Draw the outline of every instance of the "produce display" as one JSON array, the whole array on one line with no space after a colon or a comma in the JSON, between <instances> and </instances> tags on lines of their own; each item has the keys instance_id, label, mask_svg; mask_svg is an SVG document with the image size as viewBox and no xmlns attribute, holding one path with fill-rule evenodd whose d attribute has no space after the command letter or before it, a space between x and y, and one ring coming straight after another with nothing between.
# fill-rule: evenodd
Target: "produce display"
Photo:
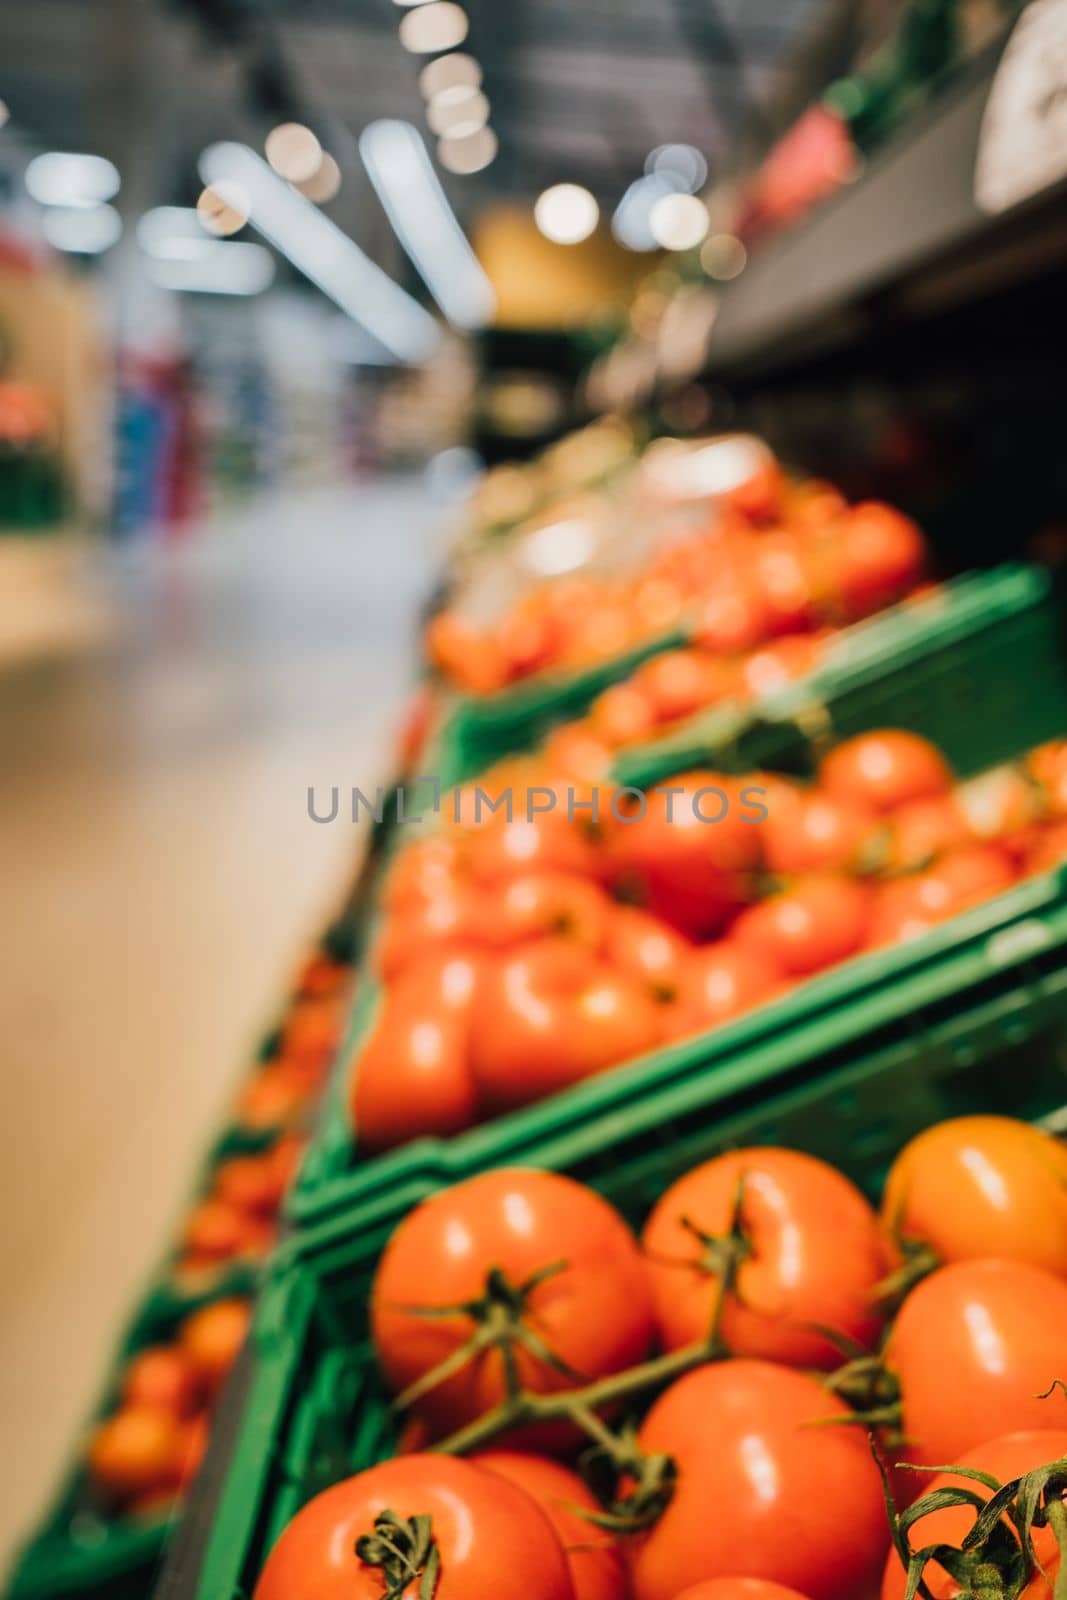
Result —
<instances>
[{"instance_id":1,"label":"produce display","mask_svg":"<svg viewBox=\"0 0 1067 1600\"><path fill-rule=\"evenodd\" d=\"M1067 1149L1050 1134L1006 1116L965 1116L935 1125L898 1152L877 1209L840 1170L802 1151L771 1146L733 1150L700 1162L665 1187L636 1231L605 1197L559 1172L496 1168L423 1200L395 1228L377 1262L369 1298L373 1356L405 1420L395 1455L311 1497L280 1532L254 1585L254 1600L339 1600L350 1594L466 1600L488 1593L560 1600L695 1600L798 1595L809 1600L874 1600L874 1596L1056 1596L1067 1528L1067 1417L1061 1376L1067 1361Z\"/></svg>"},{"instance_id":2,"label":"produce display","mask_svg":"<svg viewBox=\"0 0 1067 1600\"><path fill-rule=\"evenodd\" d=\"M778 641L770 660L809 666L826 631L871 615L909 594L923 579L926 556L924 537L907 517L880 502L850 506L834 488L814 480L793 480L757 441L702 441L662 460L664 440L652 447L624 493L608 505L567 501L511 540L525 539L527 564L542 568L538 582L528 575L512 599L501 580L488 599L477 590L440 610L427 625L427 657L450 684L470 695L487 696L537 677L581 672L680 629L693 643L680 684L684 711L667 698L661 720L761 686L761 668L742 659L758 647ZM620 523L634 525L635 533L610 537ZM619 544L630 551L625 562L614 552ZM665 509L664 498L674 495L679 505Z\"/></svg>"},{"instance_id":3,"label":"produce display","mask_svg":"<svg viewBox=\"0 0 1067 1600\"><path fill-rule=\"evenodd\" d=\"M576 793L539 756L506 763L444 804L441 831L399 850L381 889L382 917L370 960L384 984L384 997L370 1036L358 1042L350 1069L350 1115L362 1147L372 1153L423 1135L449 1136L495 1114L528 1104L672 1041L708 1031L850 957L911 939L1067 858L1067 741L1052 741L1019 761L960 784L934 744L907 730L882 728L827 749L811 783L764 772L685 771L647 792L607 784ZM510 797L511 811L489 807Z\"/></svg>"}]
</instances>

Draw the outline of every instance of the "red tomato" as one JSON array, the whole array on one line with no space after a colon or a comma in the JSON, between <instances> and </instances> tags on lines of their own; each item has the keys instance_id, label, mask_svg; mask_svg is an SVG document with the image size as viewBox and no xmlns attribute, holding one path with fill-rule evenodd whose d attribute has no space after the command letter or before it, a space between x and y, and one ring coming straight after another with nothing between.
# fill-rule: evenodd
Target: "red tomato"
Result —
<instances>
[{"instance_id":1,"label":"red tomato","mask_svg":"<svg viewBox=\"0 0 1067 1600\"><path fill-rule=\"evenodd\" d=\"M659 654L644 664L635 675L634 685L649 699L657 722L666 723L687 717L715 703L722 695L724 678L718 664L707 655L695 649L680 649Z\"/></svg>"},{"instance_id":2,"label":"red tomato","mask_svg":"<svg viewBox=\"0 0 1067 1600\"><path fill-rule=\"evenodd\" d=\"M214 1302L186 1318L179 1335L181 1347L189 1356L198 1370L210 1396L217 1395L245 1340L251 1319L251 1304L245 1299L231 1298Z\"/></svg>"},{"instance_id":3,"label":"red tomato","mask_svg":"<svg viewBox=\"0 0 1067 1600\"><path fill-rule=\"evenodd\" d=\"M883 865L897 870L910 872L924 869L947 851L969 843L974 838L968 821L960 806L957 792L907 802L895 810L887 821L885 833L886 853Z\"/></svg>"},{"instance_id":4,"label":"red tomato","mask_svg":"<svg viewBox=\"0 0 1067 1600\"><path fill-rule=\"evenodd\" d=\"M1004 1484L1067 1455L1067 1429L1050 1429L1041 1431L1017 1432L991 1439L963 1455L958 1466L986 1472ZM913 1552L935 1543L959 1547L969 1532L978 1514L971 1506L952 1506L929 1512L912 1525L907 1536ZM989 1492L978 1482L953 1472L936 1475L915 1474L922 1496L947 1488L964 1488L988 1501ZM883 1600L904 1600L907 1584L905 1569L895 1549L890 1549L880 1593ZM1033 1529L1035 1555L1050 1577L1055 1576L1057 1551L1052 1529ZM960 1588L936 1561L924 1568L924 1579L938 1600L961 1594ZM1034 1592L1051 1596L1051 1586ZM1005 1518L1002 1525L1011 1531L1011 1523Z\"/></svg>"},{"instance_id":5,"label":"red tomato","mask_svg":"<svg viewBox=\"0 0 1067 1600\"><path fill-rule=\"evenodd\" d=\"M567 1263L528 1292L526 1316L542 1340L568 1367L590 1379L620 1370L644 1358L652 1338L650 1293L641 1256L629 1228L605 1200L570 1179L549 1172L498 1169L455 1186L418 1205L397 1228L380 1260L372 1292L372 1332L380 1362L391 1387L400 1392L466 1343L477 1323L467 1314L428 1319L405 1309L412 1306L457 1306L485 1295L489 1269L497 1268L515 1288L554 1263ZM440 1434L452 1431L498 1402L505 1392L502 1358L491 1351L426 1393L413 1408ZM524 1385L538 1392L551 1392L574 1385L528 1349L518 1348L514 1357Z\"/></svg>"},{"instance_id":6,"label":"red tomato","mask_svg":"<svg viewBox=\"0 0 1067 1600\"><path fill-rule=\"evenodd\" d=\"M449 1136L470 1127L477 1117L477 1092L469 1059L470 1009L481 981L479 964L461 949L439 961L440 983L431 989L426 975L416 967L390 987L371 1037L355 1053L350 1067L349 1100L351 1120L361 1149L380 1153L416 1137ZM448 993L450 985L457 1002L450 1006L439 988Z\"/></svg>"},{"instance_id":7,"label":"red tomato","mask_svg":"<svg viewBox=\"0 0 1067 1600\"><path fill-rule=\"evenodd\" d=\"M649 696L633 682L613 685L596 698L590 710L588 720L591 732L610 749L631 745L651 736L656 728L657 716Z\"/></svg>"},{"instance_id":8,"label":"red tomato","mask_svg":"<svg viewBox=\"0 0 1067 1600\"><path fill-rule=\"evenodd\" d=\"M196 1259L202 1265L220 1262L241 1255L258 1255L269 1249L273 1235L262 1222L223 1199L211 1197L194 1207L188 1216L183 1231L183 1246L187 1255Z\"/></svg>"},{"instance_id":9,"label":"red tomato","mask_svg":"<svg viewBox=\"0 0 1067 1600\"><path fill-rule=\"evenodd\" d=\"M1042 792L1048 813L1054 817L1067 817L1067 737L1048 742L1031 752L1024 763L1026 770L1039 786Z\"/></svg>"},{"instance_id":10,"label":"red tomato","mask_svg":"<svg viewBox=\"0 0 1067 1600\"><path fill-rule=\"evenodd\" d=\"M765 863L771 872L786 875L830 869L854 869L879 826L877 814L864 802L822 793L818 790L782 785L768 801L768 815L760 830Z\"/></svg>"},{"instance_id":11,"label":"red tomato","mask_svg":"<svg viewBox=\"0 0 1067 1600\"><path fill-rule=\"evenodd\" d=\"M867 616L903 597L922 577L925 558L925 542L919 529L911 520L892 508L879 502L864 502L853 507L835 527L833 570L839 595L850 618Z\"/></svg>"},{"instance_id":12,"label":"red tomato","mask_svg":"<svg viewBox=\"0 0 1067 1600\"><path fill-rule=\"evenodd\" d=\"M599 950L604 943L612 910L611 901L596 884L577 874L546 870L513 878L494 894L494 915L499 939L514 943L549 935L560 935L592 950Z\"/></svg>"},{"instance_id":13,"label":"red tomato","mask_svg":"<svg viewBox=\"0 0 1067 1600\"><path fill-rule=\"evenodd\" d=\"M166 1488L173 1489L179 1483L184 1437L183 1425L173 1413L156 1407L124 1406L97 1428L89 1445L88 1466L93 1481L105 1494L119 1500Z\"/></svg>"},{"instance_id":14,"label":"red tomato","mask_svg":"<svg viewBox=\"0 0 1067 1600\"><path fill-rule=\"evenodd\" d=\"M660 1041L660 1010L645 985L614 970L575 941L558 937L536 941L503 958L487 975L471 1020L470 1058L476 1084L487 1105L497 1110L528 1104L647 1051Z\"/></svg>"},{"instance_id":15,"label":"red tomato","mask_svg":"<svg viewBox=\"0 0 1067 1600\"><path fill-rule=\"evenodd\" d=\"M459 849L454 839L437 835L409 843L394 859L385 875L381 893L382 905L389 910L409 909L427 903L455 886L459 869Z\"/></svg>"},{"instance_id":16,"label":"red tomato","mask_svg":"<svg viewBox=\"0 0 1067 1600\"><path fill-rule=\"evenodd\" d=\"M1067 1149L1061 1141L1021 1121L1005 1117L976 1115L952 1119L933 1126L914 1138L896 1158L885 1185L882 1213L885 1225L902 1238L923 1241L944 1263L991 1256L1027 1262L1067 1277Z\"/></svg>"},{"instance_id":17,"label":"red tomato","mask_svg":"<svg viewBox=\"0 0 1067 1600\"><path fill-rule=\"evenodd\" d=\"M416 1517L429 1517L431 1535L439 1553L440 1569L433 1600L555 1600L575 1600L563 1550L546 1515L520 1488L463 1460L427 1455L413 1455L380 1464L319 1494L299 1511L275 1544L252 1595L255 1600L382 1600L388 1577L380 1564L370 1564L366 1540L375 1533L377 1519L389 1510L406 1524ZM418 1585L414 1577L403 1593L413 1595ZM402 1580L403 1567L398 1567L393 1580Z\"/></svg>"},{"instance_id":18,"label":"red tomato","mask_svg":"<svg viewBox=\"0 0 1067 1600\"><path fill-rule=\"evenodd\" d=\"M595 850L582 819L589 813L577 813L569 818L565 784L553 810L526 815L527 799L522 793L515 796L512 821L501 811L470 837L468 852L471 873L478 882L494 886L502 880L523 874L549 869L592 877L597 865ZM529 803L537 805L545 796L532 796Z\"/></svg>"},{"instance_id":19,"label":"red tomato","mask_svg":"<svg viewBox=\"0 0 1067 1600\"><path fill-rule=\"evenodd\" d=\"M883 1359L900 1383L903 1412L904 1458L925 1465L955 1462L983 1441L1007 1432L1060 1426L1067 1403L1057 1390L1047 1399L1038 1398L1067 1370L1067 1282L1028 1263L986 1259L957 1262L943 1267L918 1284L907 1297L893 1325ZM950 1362L951 1382L946 1379L946 1359Z\"/></svg>"},{"instance_id":20,"label":"red tomato","mask_svg":"<svg viewBox=\"0 0 1067 1600\"><path fill-rule=\"evenodd\" d=\"M814 1600L853 1600L874 1590L885 1559L888 1531L879 1476L862 1433L853 1428L812 1426L831 1416L848 1414L844 1405L813 1376L764 1362L739 1359L698 1368L674 1384L653 1406L640 1430L639 1441L645 1453L666 1452L678 1466L678 1482L668 1507L651 1532L634 1539L632 1557L634 1600L672 1600L689 1585L712 1577L758 1576L791 1587Z\"/></svg>"},{"instance_id":21,"label":"red tomato","mask_svg":"<svg viewBox=\"0 0 1067 1600\"><path fill-rule=\"evenodd\" d=\"M744 1256L737 1268L736 1291L727 1297L720 1329L728 1349L738 1354L829 1370L841 1364L840 1350L810 1326L818 1323L869 1347L881 1326L870 1293L888 1270L888 1259L877 1217L865 1198L842 1174L816 1158L792 1150L757 1148L724 1154L699 1166L670 1187L653 1210L641 1238L648 1261L658 1332L667 1349L677 1349L708 1338L722 1270L714 1244L704 1244L698 1234L711 1241L728 1234L740 1186L740 1227Z\"/></svg>"},{"instance_id":22,"label":"red tomato","mask_svg":"<svg viewBox=\"0 0 1067 1600\"><path fill-rule=\"evenodd\" d=\"M164 1410L184 1419L192 1415L201 1403L202 1391L199 1372L189 1356L176 1345L160 1345L147 1348L133 1357L126 1369L122 1387L123 1400L128 1407Z\"/></svg>"},{"instance_id":23,"label":"red tomato","mask_svg":"<svg viewBox=\"0 0 1067 1600\"><path fill-rule=\"evenodd\" d=\"M596 1514L603 1510L577 1473L555 1461L518 1451L487 1450L469 1458L482 1469L502 1476L527 1493L547 1515L565 1552L576 1600L628 1600L627 1574L619 1547L610 1535L601 1530L581 1512Z\"/></svg>"},{"instance_id":24,"label":"red tomato","mask_svg":"<svg viewBox=\"0 0 1067 1600\"><path fill-rule=\"evenodd\" d=\"M1025 860L1026 871L1031 874L1052 871L1067 861L1067 817L1045 827L1036 836L1027 849Z\"/></svg>"},{"instance_id":25,"label":"red tomato","mask_svg":"<svg viewBox=\"0 0 1067 1600\"><path fill-rule=\"evenodd\" d=\"M686 1588L675 1600L807 1600L797 1590L763 1579L762 1578L723 1578L703 1581Z\"/></svg>"},{"instance_id":26,"label":"red tomato","mask_svg":"<svg viewBox=\"0 0 1067 1600\"><path fill-rule=\"evenodd\" d=\"M761 586L752 574L738 571L716 586L702 603L695 628L695 641L703 650L728 657L752 650L763 642L772 632L772 616Z\"/></svg>"},{"instance_id":27,"label":"red tomato","mask_svg":"<svg viewBox=\"0 0 1067 1600\"><path fill-rule=\"evenodd\" d=\"M867 945L874 947L912 938L1009 888L1018 877L1010 856L1002 845L975 844L950 852L923 873L884 883L878 887L867 933Z\"/></svg>"},{"instance_id":28,"label":"red tomato","mask_svg":"<svg viewBox=\"0 0 1067 1600\"><path fill-rule=\"evenodd\" d=\"M809 547L789 531L765 534L757 543L754 552L755 574L769 612L770 632L775 635L793 634L815 627L825 606L821 578Z\"/></svg>"},{"instance_id":29,"label":"red tomato","mask_svg":"<svg viewBox=\"0 0 1067 1600\"><path fill-rule=\"evenodd\" d=\"M825 651L825 639L818 633L804 634L788 634L751 653L740 666L740 681L742 689L749 695L757 699L773 694L790 682L808 675L816 669Z\"/></svg>"},{"instance_id":30,"label":"red tomato","mask_svg":"<svg viewBox=\"0 0 1067 1600\"><path fill-rule=\"evenodd\" d=\"M913 733L903 730L888 729L859 735L836 746L823 761L819 773L819 782L828 792L841 797L864 802L882 813L892 811L908 802L945 794L952 789L953 775L946 761L933 744Z\"/></svg>"},{"instance_id":31,"label":"red tomato","mask_svg":"<svg viewBox=\"0 0 1067 1600\"><path fill-rule=\"evenodd\" d=\"M220 1163L214 1174L214 1187L217 1198L243 1212L268 1219L276 1214L284 1197L290 1173L285 1164L274 1158L273 1151L264 1154L232 1157Z\"/></svg>"},{"instance_id":32,"label":"red tomato","mask_svg":"<svg viewBox=\"0 0 1067 1600\"><path fill-rule=\"evenodd\" d=\"M599 737L586 719L563 725L548 735L545 741L545 756L551 770L579 783L596 784L606 775L612 763L612 751L607 741Z\"/></svg>"},{"instance_id":33,"label":"red tomato","mask_svg":"<svg viewBox=\"0 0 1067 1600\"><path fill-rule=\"evenodd\" d=\"M603 952L606 960L621 973L645 985L656 999L669 1002L677 999L687 983L694 950L690 942L666 923L637 907L618 905L612 911Z\"/></svg>"},{"instance_id":34,"label":"red tomato","mask_svg":"<svg viewBox=\"0 0 1067 1600\"><path fill-rule=\"evenodd\" d=\"M283 1030L282 1051L292 1059L313 1062L328 1060L336 1047L341 1027L342 1012L336 997L298 1001L290 1011Z\"/></svg>"},{"instance_id":35,"label":"red tomato","mask_svg":"<svg viewBox=\"0 0 1067 1600\"><path fill-rule=\"evenodd\" d=\"M780 969L763 953L728 938L703 947L693 955L689 963L679 1011L679 1030L685 1032L699 1032L726 1022L779 993L785 984Z\"/></svg>"},{"instance_id":36,"label":"red tomato","mask_svg":"<svg viewBox=\"0 0 1067 1600\"><path fill-rule=\"evenodd\" d=\"M460 687L474 694L490 694L505 686L509 677L509 665L503 648L490 633L469 623L455 612L445 610L439 613L430 621L426 631L426 651L431 662Z\"/></svg>"},{"instance_id":37,"label":"red tomato","mask_svg":"<svg viewBox=\"0 0 1067 1600\"><path fill-rule=\"evenodd\" d=\"M489 946L497 942L499 923L487 894L466 884L455 884L422 904L389 914L375 943L374 958L377 969L386 980L392 982L407 971L415 961L430 955L438 956L462 945Z\"/></svg>"},{"instance_id":38,"label":"red tomato","mask_svg":"<svg viewBox=\"0 0 1067 1600\"><path fill-rule=\"evenodd\" d=\"M750 896L750 875L759 860L759 830L745 801L746 787L741 781L710 772L683 773L644 797L616 795L613 810L602 819L609 874L615 885L641 900L645 907L694 939L714 936Z\"/></svg>"},{"instance_id":39,"label":"red tomato","mask_svg":"<svg viewBox=\"0 0 1067 1600\"><path fill-rule=\"evenodd\" d=\"M867 886L845 877L815 875L800 879L795 886L742 911L731 930L730 939L762 956L785 974L802 976L823 970L858 950L866 937L873 897Z\"/></svg>"},{"instance_id":40,"label":"red tomato","mask_svg":"<svg viewBox=\"0 0 1067 1600\"><path fill-rule=\"evenodd\" d=\"M242 1092L238 1103L237 1116L240 1125L251 1130L263 1130L292 1125L298 1120L319 1081L319 1072L306 1066L283 1059L268 1064L253 1076Z\"/></svg>"}]
</instances>

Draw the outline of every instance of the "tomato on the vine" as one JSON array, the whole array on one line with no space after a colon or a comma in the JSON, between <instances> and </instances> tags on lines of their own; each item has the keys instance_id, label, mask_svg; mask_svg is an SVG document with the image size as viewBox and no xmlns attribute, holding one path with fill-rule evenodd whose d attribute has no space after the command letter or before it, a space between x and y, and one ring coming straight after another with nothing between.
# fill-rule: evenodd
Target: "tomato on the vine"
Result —
<instances>
[{"instance_id":1,"label":"tomato on the vine","mask_svg":"<svg viewBox=\"0 0 1067 1600\"><path fill-rule=\"evenodd\" d=\"M411 1455L377 1465L322 1492L301 1509L285 1529L270 1554L254 1590L252 1600L381 1600L385 1592L414 1596L429 1561L440 1562L433 1600L553 1600L575 1600L564 1552L546 1515L522 1489L466 1461L435 1455ZM420 1543L418 1519L429 1518L429 1540Z\"/></svg>"},{"instance_id":2,"label":"tomato on the vine","mask_svg":"<svg viewBox=\"0 0 1067 1600\"><path fill-rule=\"evenodd\" d=\"M685 1175L667 1190L652 1212L641 1236L653 1291L657 1327L664 1346L671 1351L707 1338L722 1276L731 1269L735 1285L725 1302L719 1331L729 1351L800 1366L831 1368L841 1363L840 1349L816 1328L827 1328L868 1347L882 1325L871 1292L887 1271L888 1258L877 1217L865 1198L848 1179L821 1160L790 1149L754 1148L717 1156Z\"/></svg>"},{"instance_id":3,"label":"tomato on the vine","mask_svg":"<svg viewBox=\"0 0 1067 1600\"><path fill-rule=\"evenodd\" d=\"M674 1461L678 1475L671 1501L651 1532L634 1536L631 1555L635 1600L672 1600L689 1585L705 1579L733 1576L761 1577L794 1588L812 1600L852 1600L876 1589L889 1538L880 1479L861 1430L846 1426L820 1426L826 1419L848 1415L847 1408L813 1376L766 1362L742 1359L702 1366L676 1382L655 1402L638 1434L645 1454L664 1453Z\"/></svg>"},{"instance_id":4,"label":"tomato on the vine","mask_svg":"<svg viewBox=\"0 0 1067 1600\"><path fill-rule=\"evenodd\" d=\"M626 1569L618 1543L591 1520L603 1509L576 1472L557 1461L524 1452L494 1449L479 1452L469 1458L478 1467L506 1478L528 1494L545 1512L559 1539L567 1559L576 1600L627 1600L628 1588Z\"/></svg>"},{"instance_id":5,"label":"tomato on the vine","mask_svg":"<svg viewBox=\"0 0 1067 1600\"><path fill-rule=\"evenodd\" d=\"M906 1298L892 1326L884 1354L885 1363L900 1385L904 1459L923 1465L953 1463L982 1442L1006 1432L1057 1427L1062 1423L1067 1402L1054 1386L1067 1370L1067 1282L1028 1263L991 1258L956 1262L941 1268L918 1284Z\"/></svg>"},{"instance_id":6,"label":"tomato on the vine","mask_svg":"<svg viewBox=\"0 0 1067 1600\"><path fill-rule=\"evenodd\" d=\"M964 1454L956 1464L960 1467L985 1472L1004 1484L1067 1455L1067 1428L1010 1433L992 1439ZM973 1506L963 1505L934 1509L916 1520L908 1531L908 1545L913 1552L935 1544L959 1548L974 1524L978 1513ZM965 1489L987 1501L991 1493L980 1482L949 1470L939 1474L914 1474L918 1482L917 1497L952 1488ZM891 1549L883 1578L880 1600L904 1600L907 1589L907 1573L896 1549ZM1032 1532L1036 1557L1050 1579L1055 1576L1058 1553L1054 1534L1050 1528L1035 1528ZM935 1560L924 1567L923 1578L937 1600L946 1600L960 1594L960 1587ZM1052 1589L1049 1585L1034 1592L1051 1597ZM1003 1526L1009 1530L1012 1524L1004 1517Z\"/></svg>"},{"instance_id":7,"label":"tomato on the vine","mask_svg":"<svg viewBox=\"0 0 1067 1600\"><path fill-rule=\"evenodd\" d=\"M623 1220L604 1199L570 1179L547 1171L495 1169L444 1191L418 1205L397 1228L380 1260L372 1291L372 1333L383 1371L395 1391L404 1391L465 1345L481 1324L462 1307L491 1293L512 1297L518 1317L532 1328L536 1339L513 1346L517 1372L527 1389L548 1393L575 1386L577 1373L587 1380L622 1370L645 1357L652 1338L651 1293L636 1241ZM499 1348L487 1348L417 1400L413 1408L441 1436L482 1415L506 1395L505 1364ZM456 1308L454 1315L422 1317L415 1308ZM533 1346L552 1352L556 1364Z\"/></svg>"},{"instance_id":8,"label":"tomato on the vine","mask_svg":"<svg viewBox=\"0 0 1067 1600\"><path fill-rule=\"evenodd\" d=\"M952 1119L932 1126L913 1139L896 1158L886 1182L882 1210L884 1222L897 1236L926 1244L943 1263L990 1256L1027 1262L1067 1277L1067 1149L1061 1141L1024 1122L1009 1117L978 1115Z\"/></svg>"}]
</instances>

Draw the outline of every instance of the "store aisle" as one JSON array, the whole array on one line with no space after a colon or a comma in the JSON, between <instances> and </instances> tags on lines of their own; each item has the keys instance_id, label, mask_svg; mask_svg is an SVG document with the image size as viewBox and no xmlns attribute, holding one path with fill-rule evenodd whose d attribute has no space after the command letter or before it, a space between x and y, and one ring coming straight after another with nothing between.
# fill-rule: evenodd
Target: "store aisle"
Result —
<instances>
[{"instance_id":1,"label":"store aisle","mask_svg":"<svg viewBox=\"0 0 1067 1600\"><path fill-rule=\"evenodd\" d=\"M0 1489L0 1552L38 1512L73 1441L121 1318L163 1246L205 1145L221 1119L236 1077L305 938L314 935L355 860L359 835L343 821L319 827L306 816L307 785L373 785L387 774L390 738L409 679L416 608L433 579L429 531L439 516L409 483L305 493L223 520L175 551L131 554L100 572L103 597L117 615L114 635L94 651L0 676L0 876L5 907L0 929L0 1216L0 1409L6 1438Z\"/></svg>"}]
</instances>

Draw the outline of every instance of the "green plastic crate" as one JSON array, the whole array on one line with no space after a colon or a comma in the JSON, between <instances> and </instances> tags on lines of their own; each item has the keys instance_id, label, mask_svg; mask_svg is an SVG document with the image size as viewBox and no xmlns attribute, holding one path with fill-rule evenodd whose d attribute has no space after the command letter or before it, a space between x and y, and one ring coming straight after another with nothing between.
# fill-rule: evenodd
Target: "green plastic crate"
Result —
<instances>
[{"instance_id":1,"label":"green plastic crate","mask_svg":"<svg viewBox=\"0 0 1067 1600\"><path fill-rule=\"evenodd\" d=\"M1067 1102L1067 872L1026 884L1014 918L1000 922L990 907L960 920L951 949L930 953L896 984L874 984L862 1005L834 1005L839 973L820 984L824 1002L797 1033L787 1023L790 1006L778 1006L778 1023L748 1048L733 1049L725 1069L637 1086L633 1074L617 1077L614 1104L595 1117L571 1118L561 1096L539 1108L527 1142L501 1140L495 1160L562 1170L600 1190L637 1226L670 1181L723 1148L749 1143L792 1145L834 1161L873 1195L895 1153L912 1135L940 1118L981 1110L1041 1119ZM444 1149L437 1160L411 1161L405 1187L371 1193L363 1202L286 1244L267 1283L253 1324L251 1384L204 1549L184 1564L182 1583L163 1592L185 1600L246 1600L271 1546L297 1508L322 1488L389 1455L395 1442L395 1419L373 1363L367 1332L369 1286L375 1263L390 1233L409 1207L457 1176ZM738 1046L747 1028L732 1029Z\"/></svg>"},{"instance_id":2,"label":"green plastic crate","mask_svg":"<svg viewBox=\"0 0 1067 1600\"><path fill-rule=\"evenodd\" d=\"M94 1496L85 1473L81 1441L57 1495L42 1523L19 1553L4 1592L5 1600L146 1600L152 1592L166 1549L181 1519L179 1514L142 1521L105 1516ZM236 1293L249 1292L253 1285L246 1272L243 1285L236 1275L199 1296L176 1296L162 1282L146 1297L113 1354L109 1374L90 1421L103 1420L114 1408L126 1363L140 1350L172 1337L183 1318L202 1306Z\"/></svg>"},{"instance_id":3,"label":"green plastic crate","mask_svg":"<svg viewBox=\"0 0 1067 1600\"><path fill-rule=\"evenodd\" d=\"M765 702L760 717L721 716L705 742L688 735L633 751L617 768L620 781L647 787L698 762L736 770L766 768L803 772L812 762L812 733L843 736L881 724L914 728L937 741L964 778L1067 730L1067 660L1062 611L1046 575L1035 570L1015 568L962 583L959 594L935 613L936 622L894 630L888 646L886 629L866 631L832 669ZM287 1202L287 1216L296 1226L309 1226L382 1187L408 1188L411 1173L427 1167L459 1176L476 1172L536 1139L544 1105L522 1109L446 1141L419 1140L384 1156L361 1161L347 1110L348 1062L373 1025L382 996L381 985L366 975L324 1102L322 1120ZM776 1007L761 1007L737 1031L726 1027L584 1082L557 1097L563 1119L577 1121L611 1115L616 1105L630 1105L669 1082L724 1068L755 1039L785 1023L794 1033L821 1009L826 993L835 1007L857 1006L922 963L930 950L949 952L957 936L955 923L918 943L853 959L824 980L804 985ZM997 914L1010 921L1028 894L1024 886L999 899Z\"/></svg>"}]
</instances>

